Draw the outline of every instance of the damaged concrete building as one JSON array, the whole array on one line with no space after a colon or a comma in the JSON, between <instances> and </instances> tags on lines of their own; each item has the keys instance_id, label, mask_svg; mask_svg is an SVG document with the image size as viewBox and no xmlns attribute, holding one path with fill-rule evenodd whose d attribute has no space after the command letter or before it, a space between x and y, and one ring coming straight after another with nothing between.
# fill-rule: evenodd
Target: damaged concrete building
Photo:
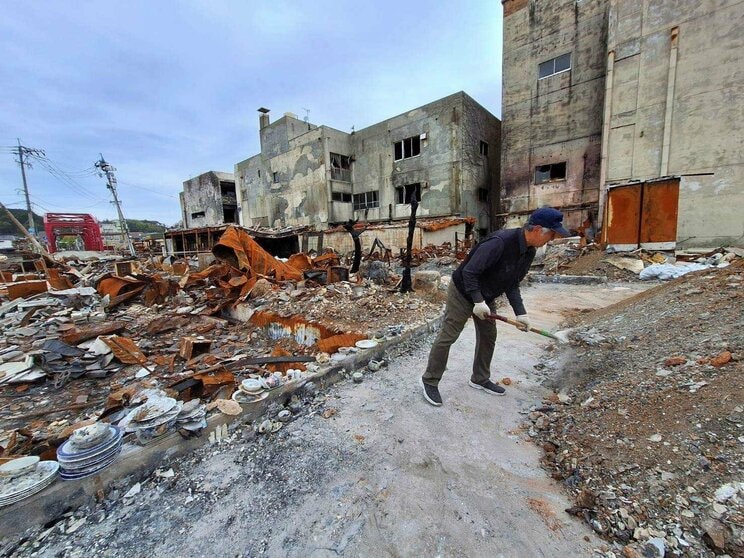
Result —
<instances>
[{"instance_id":1,"label":"damaged concrete building","mask_svg":"<svg viewBox=\"0 0 744 558\"><path fill-rule=\"evenodd\" d=\"M239 224L238 201L234 177L232 173L208 171L183 183L183 191L180 195L180 200L183 224L185 228L211 227L228 224Z\"/></svg>"},{"instance_id":2,"label":"damaged concrete building","mask_svg":"<svg viewBox=\"0 0 744 558\"><path fill-rule=\"evenodd\" d=\"M354 218L372 223L403 221L409 219L411 195L420 200L418 214L421 218L452 216L475 218L475 227L483 234L493 229L493 215L498 206L500 147L500 121L466 94L459 92L361 130L349 133L303 121L288 113L271 123L268 109L259 109L261 152L237 164L235 169L242 225L249 227L274 227L309 226L319 231Z\"/></svg>"},{"instance_id":3,"label":"damaged concrete building","mask_svg":"<svg viewBox=\"0 0 744 558\"><path fill-rule=\"evenodd\" d=\"M647 248L663 249L741 244L744 239L744 220L737 209L744 206L744 162L740 146L744 137L744 58L739 55L744 11L738 1L649 0L502 0L504 15L503 129L501 219L508 225L520 223L532 209L548 204L566 211L568 225L576 230L588 220L603 231L603 241L620 249Z\"/></svg>"}]
</instances>

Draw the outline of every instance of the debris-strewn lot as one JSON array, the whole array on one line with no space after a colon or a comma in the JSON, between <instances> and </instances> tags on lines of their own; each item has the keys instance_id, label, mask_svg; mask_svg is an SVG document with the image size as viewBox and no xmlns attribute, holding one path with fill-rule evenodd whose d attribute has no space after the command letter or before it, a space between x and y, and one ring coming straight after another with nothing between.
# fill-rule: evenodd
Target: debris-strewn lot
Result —
<instances>
[{"instance_id":1,"label":"debris-strewn lot","mask_svg":"<svg viewBox=\"0 0 744 558\"><path fill-rule=\"evenodd\" d=\"M557 394L530 412L529 432L544 449L544 465L574 496L575 504L570 512L585 519L596 532L617 543L626 557L744 555L744 311L744 264L740 259L727 268L697 272L659 286L619 304L583 316L573 334L573 352L569 357L554 353L537 367L563 369Z\"/></svg>"}]
</instances>

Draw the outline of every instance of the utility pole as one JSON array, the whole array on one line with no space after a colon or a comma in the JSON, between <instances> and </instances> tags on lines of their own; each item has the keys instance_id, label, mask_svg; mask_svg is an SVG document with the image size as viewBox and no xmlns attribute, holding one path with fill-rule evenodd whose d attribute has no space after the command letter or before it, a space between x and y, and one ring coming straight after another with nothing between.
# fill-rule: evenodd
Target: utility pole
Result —
<instances>
[{"instance_id":1,"label":"utility pole","mask_svg":"<svg viewBox=\"0 0 744 558\"><path fill-rule=\"evenodd\" d=\"M18 140L18 146L12 150L18 157L17 161L20 165L26 204L27 208L28 224L28 231L31 236L36 236L36 230L30 200L25 169L26 165L31 169L31 165L28 160L24 160L24 156L45 156L44 150L26 147L22 145L19 138Z\"/></svg>"},{"instance_id":2,"label":"utility pole","mask_svg":"<svg viewBox=\"0 0 744 558\"><path fill-rule=\"evenodd\" d=\"M112 193L114 200L113 202L117 209L121 231L126 240L131 256L135 256L135 250L130 235L127 224L121 209L121 204L118 198L117 188L116 190L117 182L114 174L115 168L105 161L101 153L101 159L95 163L95 167L101 170L103 174L99 174L102 176L105 174L107 181L107 187Z\"/></svg>"}]
</instances>

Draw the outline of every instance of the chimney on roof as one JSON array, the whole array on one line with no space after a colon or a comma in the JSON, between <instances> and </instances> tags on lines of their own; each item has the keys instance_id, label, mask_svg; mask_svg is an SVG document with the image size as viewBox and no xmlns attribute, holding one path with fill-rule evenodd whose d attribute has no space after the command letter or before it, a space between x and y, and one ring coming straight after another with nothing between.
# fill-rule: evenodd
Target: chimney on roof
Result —
<instances>
[{"instance_id":1,"label":"chimney on roof","mask_svg":"<svg viewBox=\"0 0 744 558\"><path fill-rule=\"evenodd\" d=\"M262 107L257 110L260 114L259 121L259 128L260 130L268 126L270 122L269 113L269 109Z\"/></svg>"}]
</instances>

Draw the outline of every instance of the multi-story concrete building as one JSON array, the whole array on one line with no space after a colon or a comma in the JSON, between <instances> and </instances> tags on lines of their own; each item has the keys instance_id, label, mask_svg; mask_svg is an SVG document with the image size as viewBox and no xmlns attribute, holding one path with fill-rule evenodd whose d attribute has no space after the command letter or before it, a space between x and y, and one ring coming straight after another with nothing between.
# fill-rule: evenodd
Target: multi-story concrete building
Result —
<instances>
[{"instance_id":1,"label":"multi-story concrete building","mask_svg":"<svg viewBox=\"0 0 744 558\"><path fill-rule=\"evenodd\" d=\"M309 224L318 230L356 218L372 222L403 220L410 216L410 197L415 194L420 201L418 217L467 216L476 218L476 226L483 233L493 228L493 211L498 205L498 188L500 152L500 121L462 91L364 129L348 133L325 126L315 126L288 113L271 124L267 109L259 109L261 152L237 164L235 168L242 223L248 227L265 226L277 228Z\"/></svg>"},{"instance_id":2,"label":"multi-story concrete building","mask_svg":"<svg viewBox=\"0 0 744 558\"><path fill-rule=\"evenodd\" d=\"M606 60L607 0L503 0L504 25L502 121L502 217L506 227L517 224L536 208L547 205L560 208L565 212L567 226L576 227L598 208L603 99Z\"/></svg>"},{"instance_id":3,"label":"multi-story concrete building","mask_svg":"<svg viewBox=\"0 0 744 558\"><path fill-rule=\"evenodd\" d=\"M212 227L226 224L239 223L238 202L234 177L232 173L209 171L182 183L184 190L180 193L180 201L184 228Z\"/></svg>"},{"instance_id":4,"label":"multi-story concrete building","mask_svg":"<svg viewBox=\"0 0 744 558\"><path fill-rule=\"evenodd\" d=\"M744 57L740 56L744 8L739 0L504 0L504 74L502 168L502 211L505 223L519 223L531 209L548 204L566 210L568 226L576 227L588 217L602 227L608 243L623 246L674 247L740 244L744 241L744 220L737 209L744 205Z\"/></svg>"}]
</instances>

